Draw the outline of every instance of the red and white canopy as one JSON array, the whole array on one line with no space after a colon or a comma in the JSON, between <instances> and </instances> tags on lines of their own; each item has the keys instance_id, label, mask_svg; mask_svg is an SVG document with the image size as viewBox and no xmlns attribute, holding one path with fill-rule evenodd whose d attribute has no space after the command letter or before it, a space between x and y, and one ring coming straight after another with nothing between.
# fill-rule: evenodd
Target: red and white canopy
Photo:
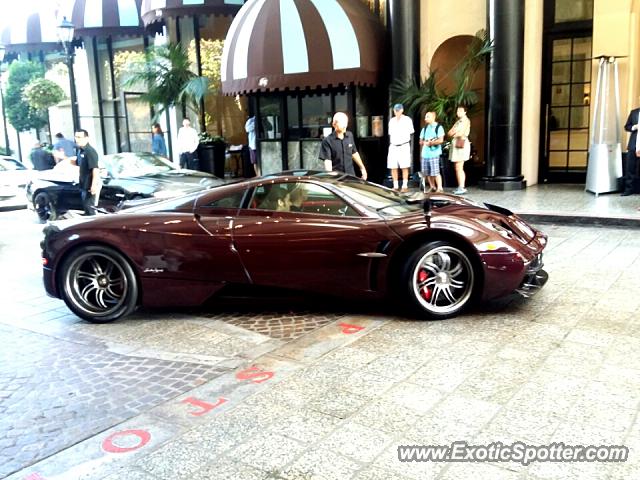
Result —
<instances>
[{"instance_id":1,"label":"red and white canopy","mask_svg":"<svg viewBox=\"0 0 640 480\"><path fill-rule=\"evenodd\" d=\"M145 26L164 18L187 15L210 14L234 15L245 2L244 0L142 0L142 16Z\"/></svg>"},{"instance_id":2,"label":"red and white canopy","mask_svg":"<svg viewBox=\"0 0 640 480\"><path fill-rule=\"evenodd\" d=\"M224 47L221 76L223 92L227 94L240 94L261 91L326 87L342 85L376 85L381 67L381 59L384 40L384 31L377 17L359 0L248 0L236 16L228 32Z\"/></svg>"}]
</instances>

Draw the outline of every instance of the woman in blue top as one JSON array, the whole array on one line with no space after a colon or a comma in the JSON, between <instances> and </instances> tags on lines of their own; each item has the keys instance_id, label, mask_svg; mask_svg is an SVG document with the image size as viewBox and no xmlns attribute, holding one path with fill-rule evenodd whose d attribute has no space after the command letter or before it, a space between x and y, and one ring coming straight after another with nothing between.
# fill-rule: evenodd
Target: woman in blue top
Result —
<instances>
[{"instance_id":1,"label":"woman in blue top","mask_svg":"<svg viewBox=\"0 0 640 480\"><path fill-rule=\"evenodd\" d=\"M156 122L152 127L153 136L152 137L152 153L166 157L167 157L167 150L166 145L161 126Z\"/></svg>"}]
</instances>

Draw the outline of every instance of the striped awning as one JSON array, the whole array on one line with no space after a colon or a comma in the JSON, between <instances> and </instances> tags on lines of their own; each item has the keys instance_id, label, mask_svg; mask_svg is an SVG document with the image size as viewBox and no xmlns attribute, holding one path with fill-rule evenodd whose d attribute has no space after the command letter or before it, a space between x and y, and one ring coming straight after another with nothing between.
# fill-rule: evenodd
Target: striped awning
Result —
<instances>
[{"instance_id":1,"label":"striped awning","mask_svg":"<svg viewBox=\"0 0 640 480\"><path fill-rule=\"evenodd\" d=\"M227 94L237 94L288 89L323 88L341 85L377 85L384 42L384 31L377 17L359 0L249 0L235 17L225 40L222 63L222 91Z\"/></svg>"},{"instance_id":2,"label":"striped awning","mask_svg":"<svg viewBox=\"0 0 640 480\"><path fill-rule=\"evenodd\" d=\"M17 52L50 50L61 49L57 33L58 22L56 9L48 3L41 6L37 12L32 11L19 11L12 16L10 24L3 29L0 35L0 43L6 46L8 52Z\"/></svg>"},{"instance_id":3,"label":"striped awning","mask_svg":"<svg viewBox=\"0 0 640 480\"><path fill-rule=\"evenodd\" d=\"M245 2L245 0L142 0L142 18L145 25L149 25L164 18L187 15L208 14L214 14L235 15L239 9Z\"/></svg>"},{"instance_id":4,"label":"striped awning","mask_svg":"<svg viewBox=\"0 0 640 480\"><path fill-rule=\"evenodd\" d=\"M75 27L75 33L77 37L88 36L117 35L134 35L143 33L143 27L140 12L142 0L75 0L72 11L71 20Z\"/></svg>"}]
</instances>

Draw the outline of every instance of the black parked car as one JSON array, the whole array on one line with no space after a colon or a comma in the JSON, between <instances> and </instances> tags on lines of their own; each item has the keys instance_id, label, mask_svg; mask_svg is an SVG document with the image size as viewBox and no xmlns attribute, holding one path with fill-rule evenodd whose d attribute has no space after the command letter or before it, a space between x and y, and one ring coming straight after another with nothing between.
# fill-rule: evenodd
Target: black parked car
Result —
<instances>
[{"instance_id":1,"label":"black parked car","mask_svg":"<svg viewBox=\"0 0 640 480\"><path fill-rule=\"evenodd\" d=\"M141 200L165 199L183 194L197 191L226 182L206 172L179 169L165 158L148 153L121 153L103 156L100 160L100 166L103 186L99 196L98 208L110 212L116 211L129 205L139 204ZM42 222L55 219L70 210L83 210L78 182L78 167L60 163L56 168L42 173L27 185L26 190L29 207L34 209Z\"/></svg>"}]
</instances>

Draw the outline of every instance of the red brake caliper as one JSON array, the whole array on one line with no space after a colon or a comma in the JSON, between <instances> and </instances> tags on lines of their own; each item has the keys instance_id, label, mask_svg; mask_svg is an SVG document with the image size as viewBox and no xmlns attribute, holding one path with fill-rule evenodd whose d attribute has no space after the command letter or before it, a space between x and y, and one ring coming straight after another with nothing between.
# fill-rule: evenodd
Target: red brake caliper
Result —
<instances>
[{"instance_id":1,"label":"red brake caliper","mask_svg":"<svg viewBox=\"0 0 640 480\"><path fill-rule=\"evenodd\" d=\"M428 301L431 299L432 293L431 289L429 289L425 284L420 290L420 294L422 295L424 299ZM418 280L421 284L425 282L428 278L428 273L424 270L420 270L419 274L418 275Z\"/></svg>"}]
</instances>

